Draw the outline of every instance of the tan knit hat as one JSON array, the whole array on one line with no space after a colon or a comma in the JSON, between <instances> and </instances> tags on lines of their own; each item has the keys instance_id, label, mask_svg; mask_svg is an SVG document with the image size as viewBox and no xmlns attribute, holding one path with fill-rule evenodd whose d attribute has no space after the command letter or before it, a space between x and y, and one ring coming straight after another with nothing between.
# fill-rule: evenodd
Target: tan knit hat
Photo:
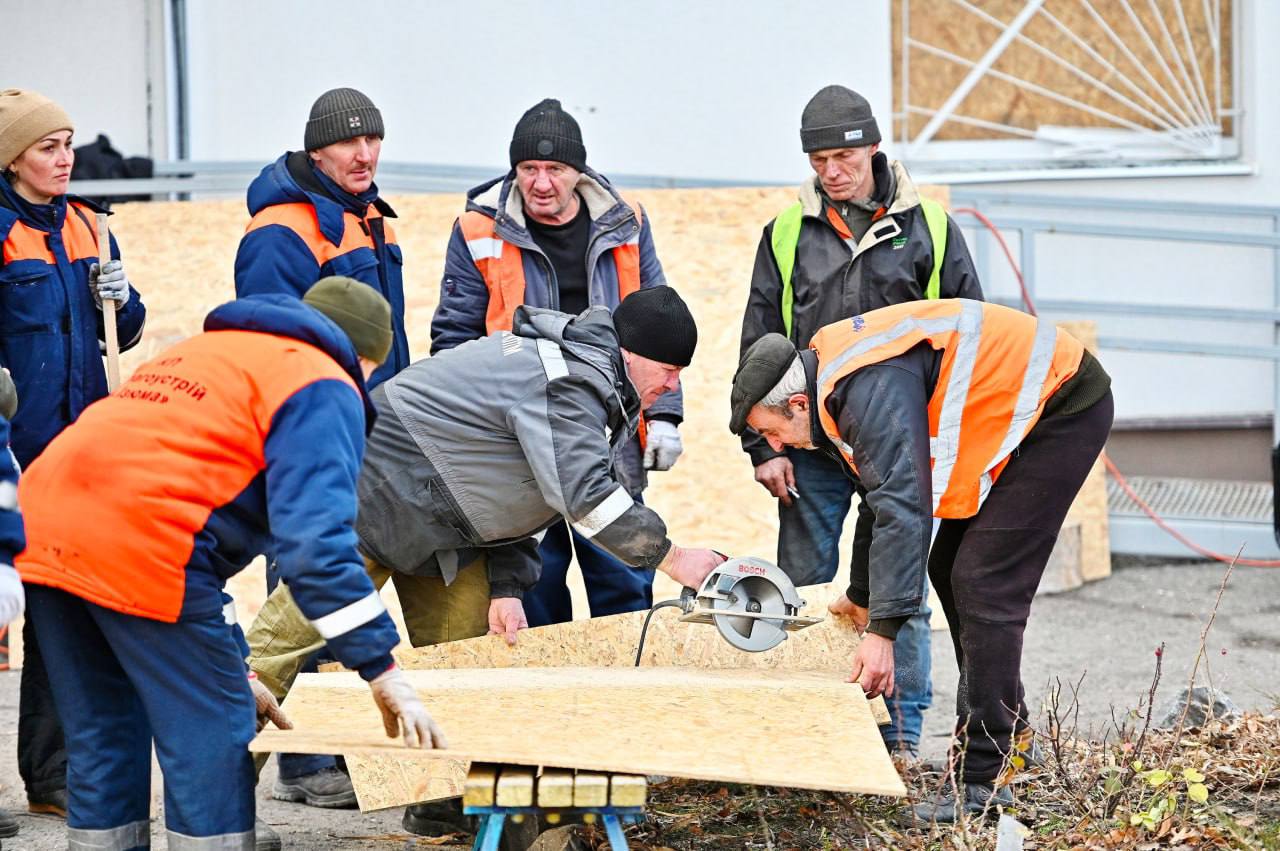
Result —
<instances>
[{"instance_id":1,"label":"tan knit hat","mask_svg":"<svg viewBox=\"0 0 1280 851\"><path fill-rule=\"evenodd\" d=\"M31 90L6 89L0 92L0 169L5 169L29 147L50 133L60 130L73 130L71 119L63 109L45 96Z\"/></svg>"}]
</instances>

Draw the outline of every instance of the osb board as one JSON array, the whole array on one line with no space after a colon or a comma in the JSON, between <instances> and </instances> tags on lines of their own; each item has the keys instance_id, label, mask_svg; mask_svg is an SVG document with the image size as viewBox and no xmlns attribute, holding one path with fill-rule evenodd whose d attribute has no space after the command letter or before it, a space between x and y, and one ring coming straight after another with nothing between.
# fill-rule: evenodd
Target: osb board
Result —
<instances>
[{"instance_id":1,"label":"osb board","mask_svg":"<svg viewBox=\"0 0 1280 851\"><path fill-rule=\"evenodd\" d=\"M1125 55L1079 0L1048 0L1022 31L1022 35L1154 113L1160 112L1052 24L1049 15L1074 32L1096 52L1166 110L1173 111L1160 89L1173 87L1126 11L1130 7L1161 53L1181 88L1188 88L1150 3L1094 3L1090 5L1143 64L1142 70ZM904 6L909 8L907 24L911 38L976 62L1000 34L1001 28L953 2L892 0L893 113L902 117L902 32ZM1112 121L987 75L956 109L961 115L1033 130L1042 125L1117 127ZM1149 119L1025 43L1015 40L992 66L997 70L1146 127L1155 127ZM939 109L969 72L971 68L912 45L909 54L909 104L928 109ZM1214 103L1214 64L1207 4L1182 2L1181 7L1211 110ZM1222 0L1221 8L1219 77L1224 111L1233 107L1232 60L1233 2ZM1161 11L1182 59L1193 92L1200 93L1173 3L1161 2L1155 5ZM936 134L938 140L1010 138L1006 132L949 122ZM1025 0L985 0L974 5L1000 22L1011 22L1025 5ZM908 117L909 136L917 135L931 116L914 113ZM901 138L901 118L895 121L894 138ZM1228 136L1232 131L1229 116L1221 119ZM1158 82L1155 86L1143 76L1143 69Z\"/></svg>"},{"instance_id":2,"label":"osb board","mask_svg":"<svg viewBox=\"0 0 1280 851\"><path fill-rule=\"evenodd\" d=\"M629 773L895 796L905 794L861 691L832 673L644 667L488 669L406 672L449 740L449 750L405 750L398 740L387 739L367 685L351 673L302 675L284 704L295 729L263 731L250 745L250 750L307 753L394 753L401 758L428 761L466 759L477 761Z\"/></svg>"},{"instance_id":3,"label":"osb board","mask_svg":"<svg viewBox=\"0 0 1280 851\"><path fill-rule=\"evenodd\" d=\"M659 609L653 616L645 642L643 665L724 669L767 669L797 671L823 671L846 676L859 638L848 619L829 616L824 607L838 593L830 584L801 587L800 594L806 603L802 614L827 618L820 623L792 633L778 647L757 654L734 650L711 625L681 623L675 608ZM531 667L633 667L645 612L636 612L523 630L514 649L501 636L488 636L421 648L400 648L396 654L398 664L407 670ZM405 760L395 752L373 755L350 754L346 757L361 809L368 811L458 794L466 771L466 762ZM890 717L882 697L869 702L877 724L889 723Z\"/></svg>"},{"instance_id":4,"label":"osb board","mask_svg":"<svg viewBox=\"0 0 1280 851\"><path fill-rule=\"evenodd\" d=\"M1111 560L1109 544L1109 527L1106 480L1104 466L1099 458L1092 468L1068 513L1066 523L1080 523L1080 561L1083 580L1089 582L1105 578L1111 575ZM1091 321L1058 322L1058 326L1082 342L1092 353L1097 354L1097 336L1095 323Z\"/></svg>"}]
</instances>

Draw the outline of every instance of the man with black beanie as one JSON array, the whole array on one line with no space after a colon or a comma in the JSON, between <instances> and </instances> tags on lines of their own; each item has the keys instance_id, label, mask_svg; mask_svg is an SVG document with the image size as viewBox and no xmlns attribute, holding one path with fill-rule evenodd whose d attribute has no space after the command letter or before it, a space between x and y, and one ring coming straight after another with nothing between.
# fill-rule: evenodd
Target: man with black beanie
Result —
<instances>
[{"instance_id":1,"label":"man with black beanie","mask_svg":"<svg viewBox=\"0 0 1280 851\"><path fill-rule=\"evenodd\" d=\"M486 633L504 635L512 645L527 623L522 604L541 572L538 543L548 528L561 521L621 562L620 570L661 570L683 585L696 588L724 557L711 550L675 546L660 515L633 498L617 477L611 458L633 438L643 412L674 387L694 354L698 330L686 305L671 287L648 288L628 296L613 314L594 307L576 317L546 309L518 306L511 328L416 362L371 394L377 413L359 477L356 533L375 586L394 578L414 647ZM284 698L307 654L323 641L280 587L265 602L248 635L252 669L277 698ZM430 828L430 807L409 809L405 827L420 834Z\"/></svg>"},{"instance_id":2,"label":"man with black beanie","mask_svg":"<svg viewBox=\"0 0 1280 851\"><path fill-rule=\"evenodd\" d=\"M556 99L544 99L527 110L517 122L509 146L510 173L471 190L465 211L455 224L448 247L439 303L432 325L433 354L494 332L511 329L516 308L522 305L552 309L575 315L594 305L613 310L631 293L664 286L666 279L654 248L651 225L641 208L624 200L604 177L588 167L580 126ZM652 572L630 570L586 537L560 522L548 530L541 545L542 581L524 600L530 622L534 627L573 619L566 575L574 557L582 571L592 617L645 609L652 605ZM668 471L681 454L682 397L678 388L659 397L645 414L639 435L617 453L617 475L631 496L639 500L647 481L647 470Z\"/></svg>"},{"instance_id":3,"label":"man with black beanie","mask_svg":"<svg viewBox=\"0 0 1280 851\"><path fill-rule=\"evenodd\" d=\"M982 292L961 231L938 203L922 198L902 165L879 152L881 133L869 102L861 94L838 84L820 89L803 108L799 136L815 175L800 187L798 201L765 226L757 252L741 337L742 353L767 333L778 333L803 350L818 329L834 321L885 306L927 298L982 298ZM760 483L779 500L778 563L797 585L829 582L837 571L840 536L855 493L859 496L852 569L856 582L866 575L872 523L861 486L840 463L820 453L773 448L749 429L741 439ZM926 602L898 633L895 650L897 690L886 698L893 721L880 729L890 750L907 759L918 751L924 711L931 703L929 614ZM839 611L866 623L866 600L850 600Z\"/></svg>"}]
</instances>

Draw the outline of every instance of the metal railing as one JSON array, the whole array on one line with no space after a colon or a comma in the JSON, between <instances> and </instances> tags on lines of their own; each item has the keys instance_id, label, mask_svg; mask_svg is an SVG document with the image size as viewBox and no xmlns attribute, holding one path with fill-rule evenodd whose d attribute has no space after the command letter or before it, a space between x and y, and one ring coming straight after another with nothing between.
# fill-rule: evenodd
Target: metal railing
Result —
<instances>
[{"instance_id":1,"label":"metal railing","mask_svg":"<svg viewBox=\"0 0 1280 851\"><path fill-rule=\"evenodd\" d=\"M157 161L154 165L154 178L73 181L68 191L86 196L150 195L155 200L183 200L193 194L205 196L243 195L249 184L267 164L263 161ZM379 163L377 181L380 191L385 194L463 192L507 172L508 166L461 166L384 161ZM764 182L677 177L658 175L609 173L609 178L618 188L699 188L773 185Z\"/></svg>"},{"instance_id":2,"label":"metal railing","mask_svg":"<svg viewBox=\"0 0 1280 851\"><path fill-rule=\"evenodd\" d=\"M1200 321L1213 320L1270 325L1273 343L1270 347L1229 342L1202 342L1101 335L1098 340L1099 348L1264 360L1273 364L1273 437L1280 441L1280 207L1152 201L971 191L952 192L952 208L971 207L986 215L1002 232L1018 234L1020 268L1025 286L1039 310L1091 314L1121 314L1132 317L1168 318ZM1253 247L1272 252L1272 302L1270 308L1245 308L1210 305L1181 305L1071 299L1037 299L1036 236L1042 234L1088 236L1104 239L1147 240ZM1008 212L1010 208L1065 210L1136 214L1143 217L1192 216L1199 220L1251 220L1268 223L1271 231L1168 227L1114 223L1083 222L1027 216ZM981 227L973 245L975 263L981 280L992 280L992 237ZM1020 298L996 298L1000 302L1020 306Z\"/></svg>"},{"instance_id":3,"label":"metal railing","mask_svg":"<svg viewBox=\"0 0 1280 851\"><path fill-rule=\"evenodd\" d=\"M1273 391L1272 414L1273 441L1280 438L1280 207L1168 202L952 190L952 209L971 207L986 216L1005 235L1018 235L1018 261L1026 290L1039 311L1198 321L1210 320L1269 326L1273 345L1252 345L1226 340L1147 339L1099 334L1099 348L1145 352L1200 355L1271 362ZM1215 305L1184 305L1037 297L1036 237L1048 234L1215 245L1253 247L1270 252L1272 281L1270 307L1247 308ZM1191 495L1179 509L1156 506L1170 525L1202 545L1232 553L1243 544L1246 556L1273 558L1280 554L1272 531L1270 484L1146 478L1132 480L1150 496L1184 491ZM1187 556L1193 554L1150 522L1117 487L1110 488L1111 550L1154 555ZM1202 222L1212 218L1218 228L1163 227L1144 224L1082 222L1054 216L1084 210L1097 214L1128 214L1142 221L1187 216ZM1227 486L1247 489L1256 499L1267 501L1266 512L1223 511L1213 496ZM972 245L976 267L983 282L993 280L993 260L994 238L980 225ZM1022 298L992 298L997 302L1022 307ZM1249 221L1268 230L1231 227ZM1025 210L1044 211L1043 215L1027 216Z\"/></svg>"}]
</instances>

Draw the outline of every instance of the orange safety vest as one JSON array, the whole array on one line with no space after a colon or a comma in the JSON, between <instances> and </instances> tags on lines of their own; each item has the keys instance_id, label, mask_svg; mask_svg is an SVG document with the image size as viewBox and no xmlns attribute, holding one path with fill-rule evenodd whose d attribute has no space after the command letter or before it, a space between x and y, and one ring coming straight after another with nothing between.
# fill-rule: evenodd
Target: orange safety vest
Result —
<instances>
[{"instance_id":1,"label":"orange safety vest","mask_svg":"<svg viewBox=\"0 0 1280 851\"><path fill-rule=\"evenodd\" d=\"M141 366L116 392L92 405L42 453L20 479L19 492L29 546L15 561L24 582L54 587L115 611L172 623L181 615L187 588L187 566L213 512L236 499L266 467L265 444L276 412L298 390L318 380L338 380L358 391L353 381L327 353L311 345L285 336L241 330L222 330L200 334L177 344ZM102 459L105 445L110 447L111 481L104 494Z\"/></svg>"},{"instance_id":2,"label":"orange safety vest","mask_svg":"<svg viewBox=\"0 0 1280 851\"><path fill-rule=\"evenodd\" d=\"M1014 450L1041 416L1047 399L1078 370L1083 353L1082 343L1053 325L1008 307L964 299L908 302L879 309L825 326L812 338L811 346L818 354L817 407L823 429L852 469L856 470L851 447L844 442L824 403L839 381L859 369L895 357L924 342L943 353L937 385L928 405L934 517L955 519L974 516Z\"/></svg>"},{"instance_id":3,"label":"orange safety vest","mask_svg":"<svg viewBox=\"0 0 1280 851\"><path fill-rule=\"evenodd\" d=\"M72 263L86 259L99 260L100 254L94 221L95 211L80 202L68 201L61 234L68 261ZM0 265L22 260L40 260L53 266L57 262L48 245L45 232L32 227L19 220L15 222L3 243Z\"/></svg>"},{"instance_id":4,"label":"orange safety vest","mask_svg":"<svg viewBox=\"0 0 1280 851\"><path fill-rule=\"evenodd\" d=\"M526 284L521 249L497 236L495 220L482 212L472 210L465 213L459 218L459 224L471 255L485 282L489 295L486 317L486 333L511 329L515 309L525 303ZM640 289L639 227L635 236L612 250L618 278L619 300ZM638 205L632 205L639 226L643 224L642 213Z\"/></svg>"},{"instance_id":5,"label":"orange safety vest","mask_svg":"<svg viewBox=\"0 0 1280 851\"><path fill-rule=\"evenodd\" d=\"M375 251L376 247L367 223L372 219L384 218L382 213L371 203L363 220L347 209L343 211L344 228L341 243L336 245L321 231L315 208L309 203L295 202L270 205L253 217L246 229L247 234L264 227L279 225L291 230L301 238L313 255L318 265L323 266L336 258L364 248ZM387 245L396 244L396 237L390 222L384 219L383 232Z\"/></svg>"}]
</instances>

